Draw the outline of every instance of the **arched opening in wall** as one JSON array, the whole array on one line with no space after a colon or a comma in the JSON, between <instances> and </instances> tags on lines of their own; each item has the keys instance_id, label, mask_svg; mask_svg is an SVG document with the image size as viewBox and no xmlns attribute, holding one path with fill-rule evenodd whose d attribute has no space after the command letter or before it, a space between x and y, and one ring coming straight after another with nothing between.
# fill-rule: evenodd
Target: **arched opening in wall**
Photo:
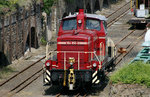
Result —
<instances>
[{"instance_id":1,"label":"arched opening in wall","mask_svg":"<svg viewBox=\"0 0 150 97\"><path fill-rule=\"evenodd\" d=\"M37 49L39 47L38 42L38 38L36 33L35 32L35 27L31 27L31 36L30 35L29 33L27 39L26 43L25 52L29 47L30 49L30 46ZM31 37L31 39L29 38ZM31 43L31 44L30 45L30 43Z\"/></svg>"},{"instance_id":2,"label":"arched opening in wall","mask_svg":"<svg viewBox=\"0 0 150 97\"><path fill-rule=\"evenodd\" d=\"M9 61L4 53L0 51L0 67L6 66L9 65Z\"/></svg>"},{"instance_id":3,"label":"arched opening in wall","mask_svg":"<svg viewBox=\"0 0 150 97\"><path fill-rule=\"evenodd\" d=\"M66 13L64 13L62 18L66 17L67 16L69 15L65 12Z\"/></svg>"},{"instance_id":4,"label":"arched opening in wall","mask_svg":"<svg viewBox=\"0 0 150 97\"><path fill-rule=\"evenodd\" d=\"M108 7L109 3L108 5L109 0L104 0L103 2L103 6L104 8Z\"/></svg>"},{"instance_id":5,"label":"arched opening in wall","mask_svg":"<svg viewBox=\"0 0 150 97\"><path fill-rule=\"evenodd\" d=\"M33 47L37 49L38 47L38 39L37 35L35 31L35 27L31 27L31 47Z\"/></svg>"},{"instance_id":6,"label":"arched opening in wall","mask_svg":"<svg viewBox=\"0 0 150 97\"><path fill-rule=\"evenodd\" d=\"M91 13L91 7L89 3L88 3L86 7L86 13Z\"/></svg>"},{"instance_id":7,"label":"arched opening in wall","mask_svg":"<svg viewBox=\"0 0 150 97\"><path fill-rule=\"evenodd\" d=\"M115 3L119 0L112 0L109 2L114 3Z\"/></svg>"},{"instance_id":8,"label":"arched opening in wall","mask_svg":"<svg viewBox=\"0 0 150 97\"><path fill-rule=\"evenodd\" d=\"M96 0L94 8L94 11L100 10L99 0Z\"/></svg>"}]
</instances>

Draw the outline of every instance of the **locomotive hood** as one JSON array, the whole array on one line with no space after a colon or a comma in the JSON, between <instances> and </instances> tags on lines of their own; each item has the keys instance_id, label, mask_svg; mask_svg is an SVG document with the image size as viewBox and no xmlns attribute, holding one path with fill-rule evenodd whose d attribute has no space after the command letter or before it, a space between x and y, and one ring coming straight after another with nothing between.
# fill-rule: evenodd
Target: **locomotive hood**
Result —
<instances>
[{"instance_id":1,"label":"locomotive hood","mask_svg":"<svg viewBox=\"0 0 150 97\"><path fill-rule=\"evenodd\" d=\"M71 44L74 45L86 45L91 43L91 42L96 40L97 38L94 32L93 34L93 31L82 31L84 30L80 31L82 30L78 31L77 30L70 32L70 33L59 36L57 39L58 44L62 44L66 45L64 44L68 45L66 44L71 45Z\"/></svg>"}]
</instances>

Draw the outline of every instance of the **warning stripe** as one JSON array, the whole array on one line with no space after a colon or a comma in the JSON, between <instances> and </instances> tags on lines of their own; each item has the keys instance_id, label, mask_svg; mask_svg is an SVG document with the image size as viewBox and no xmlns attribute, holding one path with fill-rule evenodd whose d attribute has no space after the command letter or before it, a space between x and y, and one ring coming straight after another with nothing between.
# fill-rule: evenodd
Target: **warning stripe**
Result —
<instances>
[{"instance_id":1,"label":"warning stripe","mask_svg":"<svg viewBox=\"0 0 150 97\"><path fill-rule=\"evenodd\" d=\"M46 75L44 80L46 84L50 82L51 80L51 74L48 69L47 71L46 69Z\"/></svg>"},{"instance_id":2,"label":"warning stripe","mask_svg":"<svg viewBox=\"0 0 150 97\"><path fill-rule=\"evenodd\" d=\"M98 81L98 76L97 75L98 71L95 71L92 75L92 82L93 84L97 84L101 81L99 79Z\"/></svg>"}]
</instances>

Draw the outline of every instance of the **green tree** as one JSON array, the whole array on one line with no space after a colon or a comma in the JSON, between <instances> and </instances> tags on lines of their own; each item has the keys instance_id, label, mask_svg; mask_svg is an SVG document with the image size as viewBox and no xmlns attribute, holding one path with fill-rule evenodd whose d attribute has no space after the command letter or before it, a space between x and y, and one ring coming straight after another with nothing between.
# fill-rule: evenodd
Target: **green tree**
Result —
<instances>
[{"instance_id":1,"label":"green tree","mask_svg":"<svg viewBox=\"0 0 150 97\"><path fill-rule=\"evenodd\" d=\"M45 11L48 15L51 11L51 8L55 1L56 3L56 0L55 0L43 0L44 4L43 11Z\"/></svg>"}]
</instances>

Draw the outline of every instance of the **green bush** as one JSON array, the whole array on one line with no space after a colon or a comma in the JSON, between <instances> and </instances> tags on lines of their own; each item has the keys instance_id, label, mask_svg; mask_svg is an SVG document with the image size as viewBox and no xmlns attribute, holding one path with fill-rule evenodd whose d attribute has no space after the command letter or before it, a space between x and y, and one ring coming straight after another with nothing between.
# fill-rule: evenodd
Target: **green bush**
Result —
<instances>
[{"instance_id":1,"label":"green bush","mask_svg":"<svg viewBox=\"0 0 150 97\"><path fill-rule=\"evenodd\" d=\"M54 4L54 2L58 1L56 0L43 0L44 4L43 11L47 13L48 14L50 14L52 5Z\"/></svg>"},{"instance_id":2,"label":"green bush","mask_svg":"<svg viewBox=\"0 0 150 97\"><path fill-rule=\"evenodd\" d=\"M47 43L46 39L43 37L41 39L41 43L42 45L46 45Z\"/></svg>"},{"instance_id":3,"label":"green bush","mask_svg":"<svg viewBox=\"0 0 150 97\"><path fill-rule=\"evenodd\" d=\"M117 71L113 74L112 75L110 78L110 79L112 82L113 83L119 83L132 84L136 84L145 85L149 87L150 87L150 64L146 64L141 62L137 62L127 65L124 66L124 67Z\"/></svg>"}]
</instances>

